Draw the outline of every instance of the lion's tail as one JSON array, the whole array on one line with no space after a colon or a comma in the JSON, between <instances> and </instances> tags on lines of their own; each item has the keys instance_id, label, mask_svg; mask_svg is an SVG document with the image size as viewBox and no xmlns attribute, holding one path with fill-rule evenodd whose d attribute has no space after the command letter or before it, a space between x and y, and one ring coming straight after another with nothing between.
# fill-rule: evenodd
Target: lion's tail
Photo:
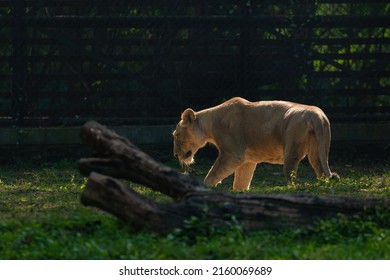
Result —
<instances>
[{"instance_id":1,"label":"lion's tail","mask_svg":"<svg viewBox=\"0 0 390 280\"><path fill-rule=\"evenodd\" d=\"M311 117L312 123L315 135L318 145L320 162L325 176L328 178L332 178L333 176L328 164L328 157L330 148L331 136L330 122L325 115L317 115ZM336 176L338 174L333 174Z\"/></svg>"}]
</instances>

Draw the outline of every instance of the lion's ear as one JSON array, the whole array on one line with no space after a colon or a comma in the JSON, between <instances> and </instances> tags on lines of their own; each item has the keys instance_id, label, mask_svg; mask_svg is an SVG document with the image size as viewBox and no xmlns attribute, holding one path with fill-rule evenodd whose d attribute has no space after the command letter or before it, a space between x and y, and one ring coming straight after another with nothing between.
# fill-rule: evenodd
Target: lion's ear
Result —
<instances>
[{"instance_id":1,"label":"lion's ear","mask_svg":"<svg viewBox=\"0 0 390 280\"><path fill-rule=\"evenodd\" d=\"M185 110L182 114L181 118L184 124L189 124L193 123L196 119L196 117L195 112L191 109L189 108Z\"/></svg>"}]
</instances>

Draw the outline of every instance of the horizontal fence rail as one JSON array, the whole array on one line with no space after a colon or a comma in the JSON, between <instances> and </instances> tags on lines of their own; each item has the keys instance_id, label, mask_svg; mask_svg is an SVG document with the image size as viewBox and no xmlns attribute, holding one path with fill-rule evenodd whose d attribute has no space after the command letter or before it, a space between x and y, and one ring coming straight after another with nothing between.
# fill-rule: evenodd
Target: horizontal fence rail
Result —
<instances>
[{"instance_id":1,"label":"horizontal fence rail","mask_svg":"<svg viewBox=\"0 0 390 280\"><path fill-rule=\"evenodd\" d=\"M241 96L251 100L283 99L320 106L333 121L353 122L370 121L390 121L390 5L389 1L315 0L211 1L147 0L143 1L29 0L0 0L0 126L69 126L78 125L89 119L101 120L110 125L170 125L176 122L182 111L189 106L197 110L215 105L233 96Z\"/></svg>"}]
</instances>

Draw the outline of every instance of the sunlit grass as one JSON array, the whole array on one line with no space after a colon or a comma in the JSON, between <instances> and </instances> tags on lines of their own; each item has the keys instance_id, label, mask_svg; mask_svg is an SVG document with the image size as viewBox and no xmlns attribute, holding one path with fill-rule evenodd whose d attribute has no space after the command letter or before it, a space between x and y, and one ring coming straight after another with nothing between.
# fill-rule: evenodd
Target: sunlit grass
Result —
<instances>
[{"instance_id":1,"label":"sunlit grass","mask_svg":"<svg viewBox=\"0 0 390 280\"><path fill-rule=\"evenodd\" d=\"M340 182L336 180L327 181L315 178L314 172L305 159L300 165L297 176L298 183L288 185L284 179L282 166L262 163L258 165L251 184L250 193L280 193L303 192L318 195L344 195L367 196L373 196L377 195L381 196L390 197L390 166L386 165L379 165L360 167L362 166L353 166L349 164L336 164L330 168L339 174L341 178ZM203 160L191 167L191 173L203 179L213 162L209 160ZM223 181L216 189L227 191L232 191L233 175Z\"/></svg>"},{"instance_id":2,"label":"sunlit grass","mask_svg":"<svg viewBox=\"0 0 390 280\"><path fill-rule=\"evenodd\" d=\"M157 235L149 232L135 231L131 225L125 225L116 218L98 209L81 206L80 195L87 181L77 172L77 160L66 160L52 164L34 164L30 162L17 162L0 168L0 259L390 259L390 214L381 209L373 216L346 218L341 216L306 227L263 230L248 232L244 231L238 221L225 228L207 228L205 222L198 219L189 220L185 228L176 230L166 235ZM298 174L299 184L286 185L282 173L282 166L262 164L258 166L249 192L262 194L277 193L309 193L315 195L333 195L390 197L390 167L385 164L363 166L335 162L331 168L341 176L341 182L317 180L307 162L303 162L300 166ZM167 202L168 198L145 187L129 182L129 187L154 200ZM202 179L212 164L212 160L199 160L189 172ZM232 191L232 178L227 178L217 189L221 191ZM176 161L169 161L169 165L177 168L181 168Z\"/></svg>"}]
</instances>

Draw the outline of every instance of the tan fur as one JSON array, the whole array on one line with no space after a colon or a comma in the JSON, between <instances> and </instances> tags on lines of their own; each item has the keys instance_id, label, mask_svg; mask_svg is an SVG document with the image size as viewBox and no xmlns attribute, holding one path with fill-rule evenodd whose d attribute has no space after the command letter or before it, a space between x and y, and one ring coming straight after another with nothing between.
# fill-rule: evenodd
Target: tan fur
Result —
<instances>
[{"instance_id":1,"label":"tan fur","mask_svg":"<svg viewBox=\"0 0 390 280\"><path fill-rule=\"evenodd\" d=\"M310 163L316 173L317 177L323 177L330 178L338 175L331 172L328 165L328 157L331 137L330 124L328 119L322 110L317 107L283 101L268 101L250 102L242 98L237 97L229 100L218 106L196 112L191 109L186 109L183 113L174 133L174 154L184 164L193 164L193 158L197 151L208 143L211 143L217 147L219 154L214 164L205 178L205 183L214 187L225 178L234 173L233 190L245 190L249 189L256 165L261 162L265 162L284 165L284 174L288 182L293 180L297 172L299 162L307 155Z\"/></svg>"}]
</instances>

